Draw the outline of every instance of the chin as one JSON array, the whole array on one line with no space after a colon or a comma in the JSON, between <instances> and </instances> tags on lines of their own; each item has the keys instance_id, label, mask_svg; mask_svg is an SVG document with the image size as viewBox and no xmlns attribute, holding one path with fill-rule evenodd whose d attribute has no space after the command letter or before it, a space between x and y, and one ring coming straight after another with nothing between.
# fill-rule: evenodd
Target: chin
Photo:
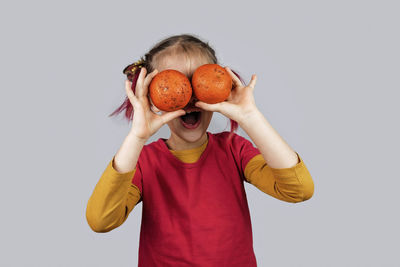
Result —
<instances>
[{"instance_id":1,"label":"chin","mask_svg":"<svg viewBox=\"0 0 400 267\"><path fill-rule=\"evenodd\" d=\"M206 129L203 130L197 129L193 130L191 130L183 132L181 131L180 130L179 134L175 133L177 135L182 139L186 141L187 142L193 143L200 140L202 138L206 131Z\"/></svg>"}]
</instances>

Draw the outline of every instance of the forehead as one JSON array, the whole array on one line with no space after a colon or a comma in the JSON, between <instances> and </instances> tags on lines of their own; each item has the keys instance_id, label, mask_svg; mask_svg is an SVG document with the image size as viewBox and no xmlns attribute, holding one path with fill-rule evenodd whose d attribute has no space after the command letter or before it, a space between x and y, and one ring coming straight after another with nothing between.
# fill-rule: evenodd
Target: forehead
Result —
<instances>
[{"instance_id":1,"label":"forehead","mask_svg":"<svg viewBox=\"0 0 400 267\"><path fill-rule=\"evenodd\" d=\"M155 59L155 68L160 72L167 69L172 69L180 71L188 77L191 77L195 70L200 66L205 64L212 63L206 56L200 55L176 54L170 55L161 55Z\"/></svg>"}]
</instances>

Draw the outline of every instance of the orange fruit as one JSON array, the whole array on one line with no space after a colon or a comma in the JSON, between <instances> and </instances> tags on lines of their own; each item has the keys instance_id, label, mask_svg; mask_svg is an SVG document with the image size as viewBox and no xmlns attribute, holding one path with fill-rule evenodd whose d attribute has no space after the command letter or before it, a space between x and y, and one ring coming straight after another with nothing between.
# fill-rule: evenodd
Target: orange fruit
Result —
<instances>
[{"instance_id":1,"label":"orange fruit","mask_svg":"<svg viewBox=\"0 0 400 267\"><path fill-rule=\"evenodd\" d=\"M152 80L149 86L150 97L154 105L159 109L165 111L174 111L182 108L186 106L189 102L191 98L192 94L192 88L189 79L182 73L176 70L171 69L167 69L160 72L155 75Z\"/></svg>"},{"instance_id":2,"label":"orange fruit","mask_svg":"<svg viewBox=\"0 0 400 267\"><path fill-rule=\"evenodd\" d=\"M232 79L230 75L224 68L217 64L206 64L197 68L194 73L192 77L192 81L193 91L197 99L206 103L213 104L226 100L230 94L232 87Z\"/></svg>"}]
</instances>

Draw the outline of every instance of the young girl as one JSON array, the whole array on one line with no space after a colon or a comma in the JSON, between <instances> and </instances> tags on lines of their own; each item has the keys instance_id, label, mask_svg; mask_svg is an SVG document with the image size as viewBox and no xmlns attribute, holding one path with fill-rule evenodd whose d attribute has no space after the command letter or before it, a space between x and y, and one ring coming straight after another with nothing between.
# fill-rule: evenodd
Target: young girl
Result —
<instances>
[{"instance_id":1,"label":"young girl","mask_svg":"<svg viewBox=\"0 0 400 267\"><path fill-rule=\"evenodd\" d=\"M233 81L233 88L227 101L215 104L207 104L197 100L194 95L188 105L182 109L171 112L162 112L153 106L148 95L148 87L153 77L159 72L166 69L175 69L185 74L190 79L197 67L208 63L219 64L214 51L209 45L193 35L176 35L157 43L140 61L125 68L124 72L128 77L126 84L127 101L111 115L126 109L126 117L132 119L131 129L119 150L109 163L97 184L87 204L86 217L92 230L101 233L111 231L122 224L136 205L143 202L138 265L146 267L159 266L216 266L244 267L257 266L253 245L251 220L243 182L250 183L267 194L286 202L300 202L308 199L313 195L314 185L310 174L298 153L290 148L268 122L255 105L253 93L257 75L253 75L249 84L244 85L238 75L229 68L225 67ZM207 130L214 112L219 112L231 120L231 132L211 133ZM168 124L171 134L168 139L160 138L156 141L146 145L146 141L160 129L163 124ZM245 131L255 144L234 133L238 125Z\"/></svg>"}]
</instances>

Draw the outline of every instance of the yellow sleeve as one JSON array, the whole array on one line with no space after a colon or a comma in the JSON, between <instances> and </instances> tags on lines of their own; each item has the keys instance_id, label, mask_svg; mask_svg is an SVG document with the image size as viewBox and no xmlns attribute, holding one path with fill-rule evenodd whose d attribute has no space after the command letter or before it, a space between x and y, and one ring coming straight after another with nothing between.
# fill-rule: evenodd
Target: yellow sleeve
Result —
<instances>
[{"instance_id":1,"label":"yellow sleeve","mask_svg":"<svg viewBox=\"0 0 400 267\"><path fill-rule=\"evenodd\" d=\"M86 218L89 225L93 231L101 233L108 232L121 225L127 218L129 214L135 206L141 200L140 189L131 182L136 170L136 168L132 171L125 173L120 173L115 170L113 166L115 155L106 168L94 189L92 194L88 201L86 211Z\"/></svg>"},{"instance_id":2,"label":"yellow sleeve","mask_svg":"<svg viewBox=\"0 0 400 267\"><path fill-rule=\"evenodd\" d=\"M247 182L251 183L263 192L273 197L287 202L291 202L295 203L307 200L311 198L314 192L314 184L311 176L307 168L299 154L296 151L299 161L295 166L288 168L281 168L281 169L269 167L261 154L257 155L250 160L246 166L244 174Z\"/></svg>"}]
</instances>

